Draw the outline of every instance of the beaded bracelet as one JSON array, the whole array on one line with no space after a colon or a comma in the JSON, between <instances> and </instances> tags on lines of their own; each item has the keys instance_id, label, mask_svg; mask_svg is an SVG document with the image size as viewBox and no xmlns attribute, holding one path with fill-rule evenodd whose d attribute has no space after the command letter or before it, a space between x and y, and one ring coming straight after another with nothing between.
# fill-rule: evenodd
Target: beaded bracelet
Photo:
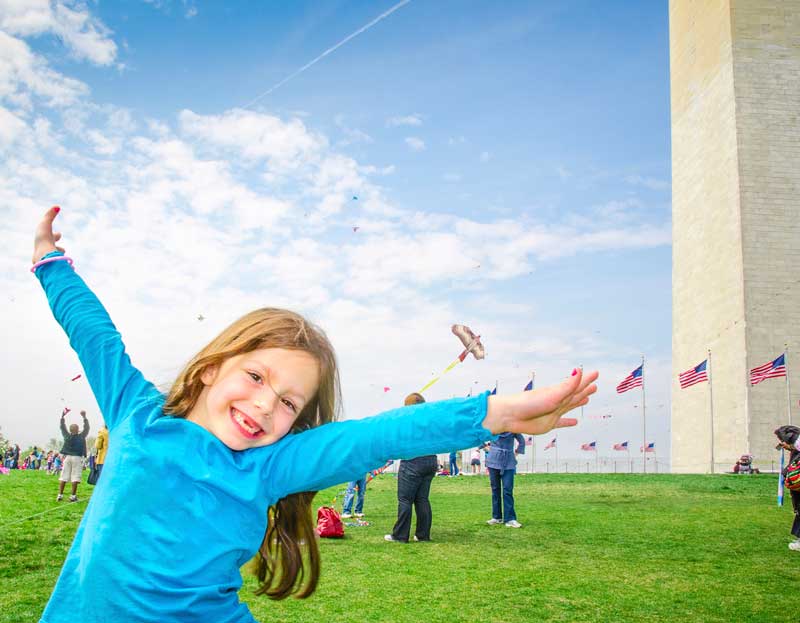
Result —
<instances>
[{"instance_id":1,"label":"beaded bracelet","mask_svg":"<svg viewBox=\"0 0 800 623\"><path fill-rule=\"evenodd\" d=\"M53 256L40 260L33 265L31 269L31 273L35 273L36 269L41 266L52 262L59 261L67 261L72 268L73 264L73 260L71 258L61 255L63 256Z\"/></svg>"}]
</instances>

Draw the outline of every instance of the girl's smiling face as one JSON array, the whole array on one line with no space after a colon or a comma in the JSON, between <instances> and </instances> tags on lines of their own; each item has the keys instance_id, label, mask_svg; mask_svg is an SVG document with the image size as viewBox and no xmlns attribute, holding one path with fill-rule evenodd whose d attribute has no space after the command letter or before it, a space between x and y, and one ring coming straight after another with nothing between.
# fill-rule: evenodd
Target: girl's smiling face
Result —
<instances>
[{"instance_id":1,"label":"girl's smiling face","mask_svg":"<svg viewBox=\"0 0 800 623\"><path fill-rule=\"evenodd\" d=\"M204 387L199 398L187 417L210 432L232 450L241 450L269 445L279 440L289 432L303 409L317 392L320 379L320 367L317 359L306 351L277 348L265 348L234 356L217 366L208 367L201 376Z\"/></svg>"}]
</instances>

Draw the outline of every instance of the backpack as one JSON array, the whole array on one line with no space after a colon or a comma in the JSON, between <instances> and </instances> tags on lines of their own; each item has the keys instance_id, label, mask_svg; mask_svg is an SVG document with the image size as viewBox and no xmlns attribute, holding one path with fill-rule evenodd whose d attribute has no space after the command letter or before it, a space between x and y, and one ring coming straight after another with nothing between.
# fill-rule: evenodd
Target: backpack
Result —
<instances>
[{"instance_id":1,"label":"backpack","mask_svg":"<svg viewBox=\"0 0 800 623\"><path fill-rule=\"evenodd\" d=\"M791 461L786 469L784 483L785 487L793 491L800 491L800 456Z\"/></svg>"},{"instance_id":2,"label":"backpack","mask_svg":"<svg viewBox=\"0 0 800 623\"><path fill-rule=\"evenodd\" d=\"M344 538L344 528L339 514L334 508L326 506L318 508L317 525L316 530L320 537L325 538Z\"/></svg>"}]
</instances>

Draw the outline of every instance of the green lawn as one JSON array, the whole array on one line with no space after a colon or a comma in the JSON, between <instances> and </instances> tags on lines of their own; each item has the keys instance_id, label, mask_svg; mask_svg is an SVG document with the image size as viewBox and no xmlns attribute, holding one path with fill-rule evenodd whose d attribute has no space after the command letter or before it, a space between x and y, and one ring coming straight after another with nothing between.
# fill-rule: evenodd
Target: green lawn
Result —
<instances>
[{"instance_id":1,"label":"green lawn","mask_svg":"<svg viewBox=\"0 0 800 623\"><path fill-rule=\"evenodd\" d=\"M496 623L514 621L601 621L794 622L800 619L795 603L785 598L800 586L800 553L788 550L791 504L778 508L775 502L776 476L592 475L518 475L515 490L521 530L486 525L491 503L487 477L436 478L432 488L434 520L431 543L385 543L383 537L394 523L396 479L385 475L369 484L365 507L370 527L347 528L345 540L322 540L323 575L317 592L310 599L276 602L251 596L255 583L247 577L241 595L260 621L325 622L351 621ZM55 504L56 480L41 473L18 472L0 478L0 622L36 621L45 605L86 502ZM318 505L331 499L337 488L319 494ZM12 522L56 507L53 511L20 523ZM83 483L80 492L86 496L92 488Z\"/></svg>"}]
</instances>

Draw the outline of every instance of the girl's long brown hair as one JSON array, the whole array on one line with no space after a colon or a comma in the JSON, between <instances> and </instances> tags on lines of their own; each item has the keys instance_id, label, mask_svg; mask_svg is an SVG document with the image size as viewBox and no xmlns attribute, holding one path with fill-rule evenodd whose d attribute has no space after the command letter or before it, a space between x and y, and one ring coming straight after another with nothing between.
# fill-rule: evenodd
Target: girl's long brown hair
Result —
<instances>
[{"instance_id":1,"label":"girl's long brown hair","mask_svg":"<svg viewBox=\"0 0 800 623\"><path fill-rule=\"evenodd\" d=\"M177 377L166 398L164 412L179 417L186 417L199 398L203 389L202 374L209 367L218 366L231 357L264 348L281 348L305 351L315 357L319 365L320 379L319 388L300 413L291 432L300 432L337 419L341 396L336 359L332 346L323 331L294 312L275 308L263 308L249 313L233 323L199 352ZM300 599L311 595L317 586L320 570L320 559L316 533L311 512L311 505L316 492L305 492L286 496L268 509L268 527L254 562L254 572L261 584L255 593L275 599L282 599L293 594Z\"/></svg>"}]
</instances>

